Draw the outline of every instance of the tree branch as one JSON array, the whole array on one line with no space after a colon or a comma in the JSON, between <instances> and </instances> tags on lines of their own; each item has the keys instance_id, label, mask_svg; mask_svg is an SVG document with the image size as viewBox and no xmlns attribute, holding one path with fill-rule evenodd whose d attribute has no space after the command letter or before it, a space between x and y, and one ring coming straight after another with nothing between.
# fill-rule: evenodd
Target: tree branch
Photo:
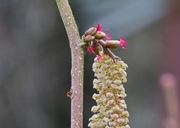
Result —
<instances>
[{"instance_id":1,"label":"tree branch","mask_svg":"<svg viewBox=\"0 0 180 128\"><path fill-rule=\"evenodd\" d=\"M72 13L71 9L69 5L68 0L56 0L57 5L61 16L67 33L69 40L71 51L72 60L71 79L71 89L72 93L71 98L71 128L83 128L83 86L84 68L84 51L83 49L79 47L79 45L81 42L81 41L77 26Z\"/></svg>"}]
</instances>

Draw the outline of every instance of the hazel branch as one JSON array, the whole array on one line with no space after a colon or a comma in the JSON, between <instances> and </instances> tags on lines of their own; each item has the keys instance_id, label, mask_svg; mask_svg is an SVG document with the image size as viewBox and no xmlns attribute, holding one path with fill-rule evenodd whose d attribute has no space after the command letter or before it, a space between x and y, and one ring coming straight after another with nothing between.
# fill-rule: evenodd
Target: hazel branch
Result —
<instances>
[{"instance_id":1,"label":"hazel branch","mask_svg":"<svg viewBox=\"0 0 180 128\"><path fill-rule=\"evenodd\" d=\"M69 5L68 0L56 0L57 5L62 19L67 33L71 50L72 63L71 76L71 91L67 94L72 94L70 95L71 99L71 128L83 128L83 86L84 68L84 49L80 48L79 45L80 45L82 41L81 41L79 33L78 28L74 19L74 17L72 13L72 11Z\"/></svg>"}]
</instances>

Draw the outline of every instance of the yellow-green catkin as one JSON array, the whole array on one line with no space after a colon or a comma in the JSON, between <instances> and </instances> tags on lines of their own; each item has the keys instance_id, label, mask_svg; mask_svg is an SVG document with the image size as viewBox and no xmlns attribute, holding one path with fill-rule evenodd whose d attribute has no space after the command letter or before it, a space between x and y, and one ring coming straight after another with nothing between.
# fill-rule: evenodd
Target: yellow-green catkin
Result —
<instances>
[{"instance_id":1,"label":"yellow-green catkin","mask_svg":"<svg viewBox=\"0 0 180 128\"><path fill-rule=\"evenodd\" d=\"M96 114L94 114L89 120L91 122L87 125L91 128L130 128L130 127L127 123L129 122L128 118L129 116L126 103L124 99L126 96L125 90L123 86L123 84L127 82L127 74L125 70L126 70L128 66L122 60L114 62L112 58L111 58L107 55L103 53L100 53L100 54L102 58L101 59L95 58L95 62L93 64L93 70L95 73L95 77L98 77L93 80L93 88L95 88L99 93L93 95L93 99L96 100L97 105L92 107L91 111Z\"/></svg>"}]
</instances>

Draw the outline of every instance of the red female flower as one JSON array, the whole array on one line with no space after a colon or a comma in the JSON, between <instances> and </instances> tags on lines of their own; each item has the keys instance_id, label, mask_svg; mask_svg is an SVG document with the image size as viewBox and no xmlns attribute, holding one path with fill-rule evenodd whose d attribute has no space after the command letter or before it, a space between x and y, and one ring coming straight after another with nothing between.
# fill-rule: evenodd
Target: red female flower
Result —
<instances>
[{"instance_id":1,"label":"red female flower","mask_svg":"<svg viewBox=\"0 0 180 128\"><path fill-rule=\"evenodd\" d=\"M91 55L94 49L92 46L90 46L88 47L88 51Z\"/></svg>"},{"instance_id":2,"label":"red female flower","mask_svg":"<svg viewBox=\"0 0 180 128\"><path fill-rule=\"evenodd\" d=\"M96 31L102 31L102 25L98 23L96 27L95 25Z\"/></svg>"},{"instance_id":3,"label":"red female flower","mask_svg":"<svg viewBox=\"0 0 180 128\"><path fill-rule=\"evenodd\" d=\"M125 45L126 47L128 45L127 42L128 41L125 41L123 37L120 37L120 47L121 45L122 49L125 49Z\"/></svg>"},{"instance_id":4,"label":"red female flower","mask_svg":"<svg viewBox=\"0 0 180 128\"><path fill-rule=\"evenodd\" d=\"M109 32L108 35L107 33L105 39L108 40L110 40L111 39L110 34Z\"/></svg>"},{"instance_id":5,"label":"red female flower","mask_svg":"<svg viewBox=\"0 0 180 128\"><path fill-rule=\"evenodd\" d=\"M102 59L102 57L99 53L97 56L97 59L98 61Z\"/></svg>"}]
</instances>

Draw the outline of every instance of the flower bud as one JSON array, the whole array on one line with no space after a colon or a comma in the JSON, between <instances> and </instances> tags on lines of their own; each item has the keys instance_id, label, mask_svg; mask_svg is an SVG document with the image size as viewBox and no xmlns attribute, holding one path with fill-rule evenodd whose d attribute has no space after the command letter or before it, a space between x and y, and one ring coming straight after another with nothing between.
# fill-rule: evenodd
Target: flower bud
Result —
<instances>
[{"instance_id":1,"label":"flower bud","mask_svg":"<svg viewBox=\"0 0 180 128\"><path fill-rule=\"evenodd\" d=\"M113 108L113 111L117 113L118 112L120 112L120 114L122 110L119 108L119 105L115 105ZM123 109L123 111L124 111L124 110Z\"/></svg>"},{"instance_id":2,"label":"flower bud","mask_svg":"<svg viewBox=\"0 0 180 128\"><path fill-rule=\"evenodd\" d=\"M114 89L118 88L117 87L117 85L113 84L111 84L111 87Z\"/></svg>"},{"instance_id":3,"label":"flower bud","mask_svg":"<svg viewBox=\"0 0 180 128\"><path fill-rule=\"evenodd\" d=\"M114 100L109 100L107 103L108 106L113 104L114 102Z\"/></svg>"},{"instance_id":4,"label":"flower bud","mask_svg":"<svg viewBox=\"0 0 180 128\"><path fill-rule=\"evenodd\" d=\"M116 40L109 40L105 42L107 43L106 44L108 48L113 49L118 48L120 45L120 41Z\"/></svg>"},{"instance_id":5,"label":"flower bud","mask_svg":"<svg viewBox=\"0 0 180 128\"><path fill-rule=\"evenodd\" d=\"M92 36L96 33L97 29L94 27L89 28L87 31L86 31L84 35L87 36L88 35L92 35Z\"/></svg>"},{"instance_id":6,"label":"flower bud","mask_svg":"<svg viewBox=\"0 0 180 128\"><path fill-rule=\"evenodd\" d=\"M123 118L118 118L117 121L119 124L123 124L125 121L125 119Z\"/></svg>"},{"instance_id":7,"label":"flower bud","mask_svg":"<svg viewBox=\"0 0 180 128\"><path fill-rule=\"evenodd\" d=\"M99 44L98 43L94 43L94 41L92 45L93 49L93 53L96 55L98 55L100 52L101 48Z\"/></svg>"},{"instance_id":8,"label":"flower bud","mask_svg":"<svg viewBox=\"0 0 180 128\"><path fill-rule=\"evenodd\" d=\"M117 97L121 99L125 98L126 96L126 94L118 94Z\"/></svg>"},{"instance_id":9,"label":"flower bud","mask_svg":"<svg viewBox=\"0 0 180 128\"><path fill-rule=\"evenodd\" d=\"M119 115L115 113L116 114L112 114L111 117L111 118L116 119L120 116Z\"/></svg>"},{"instance_id":10,"label":"flower bud","mask_svg":"<svg viewBox=\"0 0 180 128\"><path fill-rule=\"evenodd\" d=\"M103 39L107 36L106 35L105 33L101 31L97 31L95 35L94 34L96 40L97 39Z\"/></svg>"},{"instance_id":11,"label":"flower bud","mask_svg":"<svg viewBox=\"0 0 180 128\"><path fill-rule=\"evenodd\" d=\"M95 100L100 98L100 94L93 94L92 98L95 99Z\"/></svg>"},{"instance_id":12,"label":"flower bud","mask_svg":"<svg viewBox=\"0 0 180 128\"><path fill-rule=\"evenodd\" d=\"M97 84L101 82L99 81L101 80L95 79L93 80L93 84Z\"/></svg>"},{"instance_id":13,"label":"flower bud","mask_svg":"<svg viewBox=\"0 0 180 128\"><path fill-rule=\"evenodd\" d=\"M72 93L73 92L69 91L68 90L67 95L69 98L72 98Z\"/></svg>"},{"instance_id":14,"label":"flower bud","mask_svg":"<svg viewBox=\"0 0 180 128\"><path fill-rule=\"evenodd\" d=\"M120 104L121 108L126 109L127 107L127 105L125 104Z\"/></svg>"},{"instance_id":15,"label":"flower bud","mask_svg":"<svg viewBox=\"0 0 180 128\"><path fill-rule=\"evenodd\" d=\"M107 66L109 65L105 64L101 66L101 70L105 70L109 67Z\"/></svg>"},{"instance_id":16,"label":"flower bud","mask_svg":"<svg viewBox=\"0 0 180 128\"><path fill-rule=\"evenodd\" d=\"M93 88L95 88L95 89L101 86L98 84L93 84Z\"/></svg>"},{"instance_id":17,"label":"flower bud","mask_svg":"<svg viewBox=\"0 0 180 128\"><path fill-rule=\"evenodd\" d=\"M119 73L119 72L115 70L111 72L111 75L115 75Z\"/></svg>"},{"instance_id":18,"label":"flower bud","mask_svg":"<svg viewBox=\"0 0 180 128\"><path fill-rule=\"evenodd\" d=\"M130 126L128 125L126 125L125 128L130 128Z\"/></svg>"},{"instance_id":19,"label":"flower bud","mask_svg":"<svg viewBox=\"0 0 180 128\"><path fill-rule=\"evenodd\" d=\"M125 123L126 125L129 121L129 119L127 118L125 118Z\"/></svg>"},{"instance_id":20,"label":"flower bud","mask_svg":"<svg viewBox=\"0 0 180 128\"><path fill-rule=\"evenodd\" d=\"M101 80L104 79L105 75L101 73L102 74L98 74L97 77L97 78Z\"/></svg>"},{"instance_id":21,"label":"flower bud","mask_svg":"<svg viewBox=\"0 0 180 128\"><path fill-rule=\"evenodd\" d=\"M109 92L107 92L106 95L108 97L112 97L113 95L113 93Z\"/></svg>"},{"instance_id":22,"label":"flower bud","mask_svg":"<svg viewBox=\"0 0 180 128\"><path fill-rule=\"evenodd\" d=\"M128 111L124 111L122 114L123 117L129 117L129 112Z\"/></svg>"},{"instance_id":23,"label":"flower bud","mask_svg":"<svg viewBox=\"0 0 180 128\"><path fill-rule=\"evenodd\" d=\"M119 86L120 84L121 86L122 81L120 80L115 80L114 83L115 84Z\"/></svg>"},{"instance_id":24,"label":"flower bud","mask_svg":"<svg viewBox=\"0 0 180 128\"><path fill-rule=\"evenodd\" d=\"M89 42L95 39L95 37L90 35L86 35L88 36L85 36L83 40L85 41L83 42Z\"/></svg>"},{"instance_id":25,"label":"flower bud","mask_svg":"<svg viewBox=\"0 0 180 128\"><path fill-rule=\"evenodd\" d=\"M125 76L126 78L127 74L123 69L119 69L120 73L124 76Z\"/></svg>"},{"instance_id":26,"label":"flower bud","mask_svg":"<svg viewBox=\"0 0 180 128\"><path fill-rule=\"evenodd\" d=\"M110 115L113 111L114 110L109 110L105 113L108 115Z\"/></svg>"},{"instance_id":27,"label":"flower bud","mask_svg":"<svg viewBox=\"0 0 180 128\"><path fill-rule=\"evenodd\" d=\"M102 122L101 123L93 124L92 123L91 128L105 128L106 127L106 123Z\"/></svg>"},{"instance_id":28,"label":"flower bud","mask_svg":"<svg viewBox=\"0 0 180 128\"><path fill-rule=\"evenodd\" d=\"M89 121L92 120L98 119L98 115L96 114L94 114L89 120Z\"/></svg>"},{"instance_id":29,"label":"flower bud","mask_svg":"<svg viewBox=\"0 0 180 128\"><path fill-rule=\"evenodd\" d=\"M95 113L98 112L99 108L99 106L93 106L91 110L94 114Z\"/></svg>"},{"instance_id":30,"label":"flower bud","mask_svg":"<svg viewBox=\"0 0 180 128\"><path fill-rule=\"evenodd\" d=\"M95 101L99 104L102 104L103 103L102 99L98 99Z\"/></svg>"},{"instance_id":31,"label":"flower bud","mask_svg":"<svg viewBox=\"0 0 180 128\"><path fill-rule=\"evenodd\" d=\"M109 122L109 126L111 127L115 127L116 123L117 122Z\"/></svg>"},{"instance_id":32,"label":"flower bud","mask_svg":"<svg viewBox=\"0 0 180 128\"><path fill-rule=\"evenodd\" d=\"M97 69L98 65L96 63L93 63L93 65L92 65L92 69ZM94 71L94 70L93 70ZM96 71L96 70L95 70Z\"/></svg>"},{"instance_id":33,"label":"flower bud","mask_svg":"<svg viewBox=\"0 0 180 128\"><path fill-rule=\"evenodd\" d=\"M109 86L111 85L111 80L106 80L106 85Z\"/></svg>"},{"instance_id":34,"label":"flower bud","mask_svg":"<svg viewBox=\"0 0 180 128\"><path fill-rule=\"evenodd\" d=\"M122 76L121 79L123 83L126 83L127 82L127 78L124 76Z\"/></svg>"}]
</instances>

